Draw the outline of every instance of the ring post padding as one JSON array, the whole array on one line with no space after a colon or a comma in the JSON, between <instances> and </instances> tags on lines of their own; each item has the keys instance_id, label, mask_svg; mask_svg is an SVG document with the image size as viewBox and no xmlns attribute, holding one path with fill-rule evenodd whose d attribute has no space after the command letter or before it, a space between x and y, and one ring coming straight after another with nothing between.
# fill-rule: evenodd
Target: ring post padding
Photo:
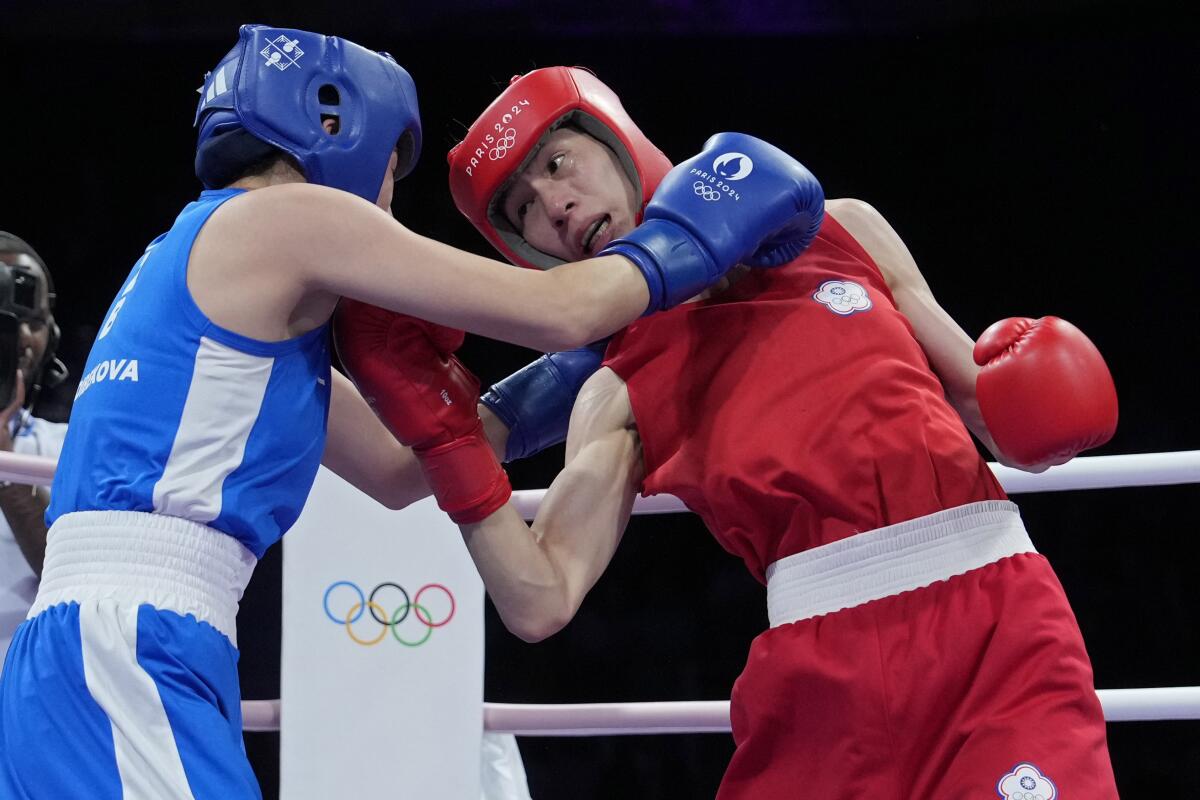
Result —
<instances>
[{"instance_id":1,"label":"ring post padding","mask_svg":"<svg viewBox=\"0 0 1200 800\"><path fill-rule=\"evenodd\" d=\"M280 795L294 800L340 797L427 797L479 799L481 791L483 648L483 587L458 530L430 497L398 512L386 508L322 468L300 519L284 538L281 708L249 706L244 717L245 728L260 730L282 723L280 753ZM363 743L392 740L399 729L420 730L387 755L387 769L363 769Z\"/></svg>"}]
</instances>

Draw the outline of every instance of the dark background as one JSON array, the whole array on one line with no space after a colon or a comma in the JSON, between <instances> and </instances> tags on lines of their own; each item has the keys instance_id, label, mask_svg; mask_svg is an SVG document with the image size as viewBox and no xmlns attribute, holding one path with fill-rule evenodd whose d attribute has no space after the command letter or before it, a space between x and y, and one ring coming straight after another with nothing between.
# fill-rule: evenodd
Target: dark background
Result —
<instances>
[{"instance_id":1,"label":"dark background","mask_svg":"<svg viewBox=\"0 0 1200 800\"><path fill-rule=\"evenodd\" d=\"M1200 449L1197 387L1197 101L1200 73L1194 25L1163 5L1141 3L830 0L726 3L673 0L591 3L477 2L365 2L329 8L294 2L286 13L271 4L136 3L123 1L13 3L0 0L0 224L39 248L58 280L64 357L77 375L103 313L134 260L199 188L191 173L195 88L233 42L238 22L257 21L340 34L394 54L418 82L424 123L425 155L413 176L397 186L396 216L418 232L485 254L486 244L454 210L446 190L445 152L514 72L562 63L588 65L615 89L645 132L673 159L691 156L712 132L734 128L769 139L802 159L821 179L829 197L856 196L876 205L905 238L942 303L972 336L1001 316L1058 314L1086 330L1108 358L1121 398L1121 429L1100 454ZM546 643L527 646L506 633L489 608L486 699L505 702L618 701L727 698L751 638L765 627L764 592L689 514L635 519L613 564L570 627ZM1102 688L1198 684L1200 637L1196 624L1194 486L1018 496L1035 544L1053 561L1076 611ZM733 747L727 735L522 740L534 798L711 797ZM1119 785L1127 798L1196 796L1200 789L1200 722L1110 724L1110 746ZM246 698L278 697L280 560L278 547L259 566L242 607L242 679ZM471 338L463 356L487 383L532 358L530 351ZM268 798L277 794L277 734L247 734L247 745ZM510 470L518 489L547 486L563 457L560 448ZM65 418L73 386L46 396L41 415Z\"/></svg>"}]
</instances>

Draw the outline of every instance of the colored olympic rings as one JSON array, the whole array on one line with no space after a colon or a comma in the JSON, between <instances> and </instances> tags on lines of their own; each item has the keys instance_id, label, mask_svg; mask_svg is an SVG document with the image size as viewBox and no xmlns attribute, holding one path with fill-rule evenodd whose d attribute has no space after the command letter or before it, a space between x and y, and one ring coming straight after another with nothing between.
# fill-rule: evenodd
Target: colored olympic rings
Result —
<instances>
[{"instance_id":1,"label":"colored olympic rings","mask_svg":"<svg viewBox=\"0 0 1200 800\"><path fill-rule=\"evenodd\" d=\"M420 646L430 638L434 629L447 625L456 613L456 602L454 596L446 586L436 583L430 583L423 586L411 597L405 588L395 582L381 582L367 596L355 582L340 580L333 583L326 589L323 601L324 612L329 619L336 624L344 626L351 640L360 645L372 646L382 641L389 631L400 644L410 647ZM435 621L427 607L420 602L423 595L429 590L440 590L449 601L449 610L443 619ZM345 587L353 591L358 597L357 602L352 603L344 615L335 615L330 607L330 595L340 587ZM416 640L404 639L399 632L399 625L409 617L410 611L415 619L426 628L425 633ZM381 626L378 634L370 638L363 638L355 632L353 625L364 616L364 610L368 612L373 620ZM404 598L390 614L375 598L384 589L394 589Z\"/></svg>"}]
</instances>

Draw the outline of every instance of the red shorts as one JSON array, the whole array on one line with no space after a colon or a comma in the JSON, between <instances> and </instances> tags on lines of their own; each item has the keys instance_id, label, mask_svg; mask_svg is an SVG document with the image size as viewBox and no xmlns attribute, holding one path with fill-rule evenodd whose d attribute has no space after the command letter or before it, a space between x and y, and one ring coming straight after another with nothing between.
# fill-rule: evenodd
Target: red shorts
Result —
<instances>
[{"instance_id":1,"label":"red shorts","mask_svg":"<svg viewBox=\"0 0 1200 800\"><path fill-rule=\"evenodd\" d=\"M719 791L718 800L800 798L807 800L945 798L1007 798L1011 800L1104 800L1117 797L1100 704L1094 692L1092 669L1074 616L1050 564L1037 553L1022 553L921 588L773 628L757 637L732 695L732 721L736 750Z\"/></svg>"}]
</instances>

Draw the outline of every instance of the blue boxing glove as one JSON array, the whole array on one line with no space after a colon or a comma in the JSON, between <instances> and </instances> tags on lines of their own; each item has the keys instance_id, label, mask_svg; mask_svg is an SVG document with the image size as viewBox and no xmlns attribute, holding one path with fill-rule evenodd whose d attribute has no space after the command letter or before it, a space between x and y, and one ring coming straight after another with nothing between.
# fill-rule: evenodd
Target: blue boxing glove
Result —
<instances>
[{"instance_id":1,"label":"blue boxing glove","mask_svg":"<svg viewBox=\"0 0 1200 800\"><path fill-rule=\"evenodd\" d=\"M545 355L491 387L480 400L510 428L504 461L509 462L530 456L565 440L571 412L577 395L584 382L600 367L608 339L581 348Z\"/></svg>"},{"instance_id":2,"label":"blue boxing glove","mask_svg":"<svg viewBox=\"0 0 1200 800\"><path fill-rule=\"evenodd\" d=\"M774 266L792 260L809 245L819 229L823 216L824 194L818 181L803 165L779 149L755 137L737 133L720 133L710 138L699 155L674 167L659 185L645 211L643 223L622 238L614 240L598 255L619 254L635 262L645 278L651 294L647 313L674 307L709 286L739 262L755 266Z\"/></svg>"}]
</instances>

